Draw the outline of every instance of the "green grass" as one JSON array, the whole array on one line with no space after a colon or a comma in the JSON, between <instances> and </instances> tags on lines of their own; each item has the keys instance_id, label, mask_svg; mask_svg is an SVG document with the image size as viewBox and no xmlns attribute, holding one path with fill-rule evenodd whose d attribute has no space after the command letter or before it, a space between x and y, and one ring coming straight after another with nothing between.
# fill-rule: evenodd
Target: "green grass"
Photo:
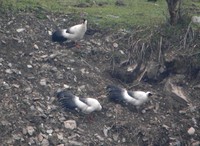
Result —
<instances>
[{"instance_id":1,"label":"green grass","mask_svg":"<svg viewBox=\"0 0 200 146\"><path fill-rule=\"evenodd\" d=\"M166 18L168 17L167 5L165 0L159 0L155 3L147 2L147 0L124 0L126 5L127 6L115 6L115 0L95 0L96 3L103 2L107 2L108 5L100 6L93 4L91 7L83 8L74 7L75 4L84 3L93 3L93 0L0 0L0 6L6 10L25 10L25 11L38 9L39 8L45 9L45 10L54 12L73 13L79 16L83 13L90 23L98 25L102 27L115 28L130 28L138 25L147 27L146 26L150 27L161 23L166 22ZM190 0L185 0L185 4L189 5L195 3ZM199 5L198 3L194 4Z\"/></svg>"}]
</instances>

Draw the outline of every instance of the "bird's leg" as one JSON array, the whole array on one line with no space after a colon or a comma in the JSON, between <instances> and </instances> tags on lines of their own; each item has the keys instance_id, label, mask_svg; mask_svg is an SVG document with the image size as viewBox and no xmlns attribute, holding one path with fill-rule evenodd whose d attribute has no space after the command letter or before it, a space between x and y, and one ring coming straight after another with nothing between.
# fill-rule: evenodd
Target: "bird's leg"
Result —
<instances>
[{"instance_id":1,"label":"bird's leg","mask_svg":"<svg viewBox=\"0 0 200 146\"><path fill-rule=\"evenodd\" d=\"M77 42L75 42L75 47L79 49L81 48L79 43Z\"/></svg>"},{"instance_id":2,"label":"bird's leg","mask_svg":"<svg viewBox=\"0 0 200 146\"><path fill-rule=\"evenodd\" d=\"M94 121L94 115L92 113L88 115L87 118L90 123Z\"/></svg>"}]
</instances>

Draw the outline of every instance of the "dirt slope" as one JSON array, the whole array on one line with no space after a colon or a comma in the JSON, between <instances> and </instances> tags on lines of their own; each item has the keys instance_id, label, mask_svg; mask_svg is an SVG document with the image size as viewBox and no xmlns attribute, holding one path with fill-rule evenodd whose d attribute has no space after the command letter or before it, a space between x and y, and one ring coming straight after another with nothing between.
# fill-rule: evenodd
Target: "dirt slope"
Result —
<instances>
[{"instance_id":1,"label":"dirt slope","mask_svg":"<svg viewBox=\"0 0 200 146\"><path fill-rule=\"evenodd\" d=\"M112 55L113 51L119 53L122 58L127 57L122 53L126 51L125 45L113 40L113 35L117 35L102 32L91 35L86 35L84 39L81 43L81 48L69 47L65 44L61 45L56 43L51 42L49 33L56 29L56 25L61 28L78 23L72 21L69 16L54 14L45 14L47 19L38 19L36 14L19 12L18 14L7 13L0 15L0 87L0 131L0 143L3 145L61 145L88 145L92 146L103 145L131 145L129 146L137 145L144 146L148 145L159 146L166 146L171 145L175 146L184 145L197 145L200 138L199 122L200 118L199 114L200 110L199 88L194 89L189 86L191 95L191 102L192 106L185 106L163 93L163 89L160 83L152 85L148 83L142 82L135 86L130 86L123 84L119 81L110 77L106 71L112 68ZM93 97L99 99L103 106L103 110L94 114L92 120L89 120L87 116L79 113L69 111L65 111L59 107L54 93L59 89L64 89L72 91L76 95ZM135 90L148 90L155 93L154 97L147 104L142 107L143 110L139 112L133 107L117 105L108 101L106 97L105 86L112 83ZM76 126L67 128L65 124L69 120L75 120ZM196 130L194 135L190 135L186 132L191 126ZM113 48L113 42L119 43L119 47ZM121 38L125 34L119 33Z\"/></svg>"}]
</instances>

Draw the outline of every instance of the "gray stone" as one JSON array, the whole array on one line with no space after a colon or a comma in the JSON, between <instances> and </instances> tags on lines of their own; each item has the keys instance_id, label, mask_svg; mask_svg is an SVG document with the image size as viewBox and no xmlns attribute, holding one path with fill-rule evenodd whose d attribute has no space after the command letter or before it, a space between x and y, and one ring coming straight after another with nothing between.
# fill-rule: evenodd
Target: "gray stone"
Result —
<instances>
[{"instance_id":1,"label":"gray stone","mask_svg":"<svg viewBox=\"0 0 200 146\"><path fill-rule=\"evenodd\" d=\"M73 129L77 128L77 125L75 120L66 120L68 121L64 121L64 124L65 128L73 130Z\"/></svg>"},{"instance_id":2,"label":"gray stone","mask_svg":"<svg viewBox=\"0 0 200 146\"><path fill-rule=\"evenodd\" d=\"M27 128L26 128L29 135L32 136L35 131L35 129L31 126L27 126Z\"/></svg>"},{"instance_id":3,"label":"gray stone","mask_svg":"<svg viewBox=\"0 0 200 146\"><path fill-rule=\"evenodd\" d=\"M43 139L41 143L41 146L49 146L49 141L47 139Z\"/></svg>"}]
</instances>

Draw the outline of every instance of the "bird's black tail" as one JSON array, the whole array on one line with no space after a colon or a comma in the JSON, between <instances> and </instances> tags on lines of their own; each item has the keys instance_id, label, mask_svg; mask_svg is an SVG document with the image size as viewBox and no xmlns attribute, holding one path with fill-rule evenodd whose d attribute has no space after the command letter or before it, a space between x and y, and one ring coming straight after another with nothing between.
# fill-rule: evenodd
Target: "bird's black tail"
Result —
<instances>
[{"instance_id":1,"label":"bird's black tail","mask_svg":"<svg viewBox=\"0 0 200 146\"><path fill-rule=\"evenodd\" d=\"M73 109L77 108L77 107L74 101L74 95L72 93L65 91L59 91L61 92L57 92L57 97L60 104L62 108L69 109Z\"/></svg>"},{"instance_id":2,"label":"bird's black tail","mask_svg":"<svg viewBox=\"0 0 200 146\"><path fill-rule=\"evenodd\" d=\"M108 96L109 100L114 102L119 103L124 102L123 95L124 89L120 87L113 85L109 85L106 87L108 94Z\"/></svg>"},{"instance_id":3,"label":"bird's black tail","mask_svg":"<svg viewBox=\"0 0 200 146\"><path fill-rule=\"evenodd\" d=\"M122 92L123 89L117 86L113 85L108 85L106 88L108 92Z\"/></svg>"},{"instance_id":4,"label":"bird's black tail","mask_svg":"<svg viewBox=\"0 0 200 146\"><path fill-rule=\"evenodd\" d=\"M53 33L51 37L52 37L52 42L60 42L60 43L65 41L68 39L63 36L61 31L59 30L58 30L54 32Z\"/></svg>"}]
</instances>

